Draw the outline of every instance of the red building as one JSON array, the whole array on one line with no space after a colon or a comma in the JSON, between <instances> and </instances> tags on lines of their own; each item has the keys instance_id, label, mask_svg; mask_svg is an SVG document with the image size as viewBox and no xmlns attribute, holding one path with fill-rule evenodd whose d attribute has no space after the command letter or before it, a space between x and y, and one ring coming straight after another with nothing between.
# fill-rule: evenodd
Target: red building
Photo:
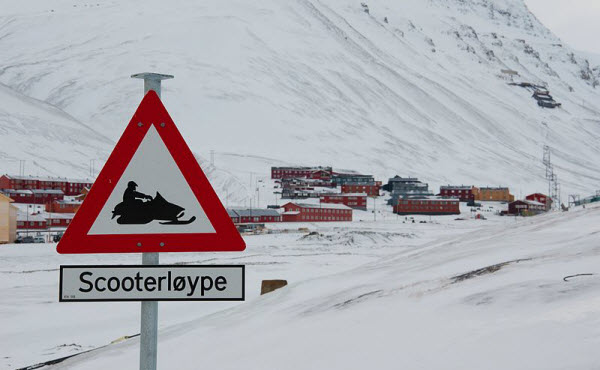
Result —
<instances>
[{"instance_id":1,"label":"red building","mask_svg":"<svg viewBox=\"0 0 600 370\"><path fill-rule=\"evenodd\" d=\"M40 214L46 221L47 225L52 228L57 227L64 228L68 227L72 220L75 214L73 213L52 213L46 212Z\"/></svg>"},{"instance_id":2,"label":"red building","mask_svg":"<svg viewBox=\"0 0 600 370\"><path fill-rule=\"evenodd\" d=\"M43 189L20 190L12 189L2 189L1 192L13 199L15 203L38 204L46 204L57 200L61 200L64 198L64 194L61 190L47 189L41 190Z\"/></svg>"},{"instance_id":3,"label":"red building","mask_svg":"<svg viewBox=\"0 0 600 370\"><path fill-rule=\"evenodd\" d=\"M380 181L369 184L350 184L352 183L341 185L341 193L364 193L370 197L376 197L380 195L381 182Z\"/></svg>"},{"instance_id":4,"label":"red building","mask_svg":"<svg viewBox=\"0 0 600 370\"><path fill-rule=\"evenodd\" d=\"M522 215L526 214L533 215L541 213L546 211L546 204L535 201L527 200L518 200L511 202L508 206L508 214L513 215Z\"/></svg>"},{"instance_id":5,"label":"red building","mask_svg":"<svg viewBox=\"0 0 600 370\"><path fill-rule=\"evenodd\" d=\"M321 179L325 178L325 173L328 173L327 178L331 178L333 172L331 167L271 167L271 179L296 178L309 178L314 172L313 178L317 178Z\"/></svg>"},{"instance_id":6,"label":"red building","mask_svg":"<svg viewBox=\"0 0 600 370\"><path fill-rule=\"evenodd\" d=\"M472 186L454 186L449 185L445 186L440 186L440 196L446 198L457 198L462 202L466 202L474 200L475 196L473 191L474 187Z\"/></svg>"},{"instance_id":7,"label":"red building","mask_svg":"<svg viewBox=\"0 0 600 370\"><path fill-rule=\"evenodd\" d=\"M328 204L342 204L354 209L367 210L367 195L364 193L347 193L345 194L322 194L320 197L320 202Z\"/></svg>"},{"instance_id":8,"label":"red building","mask_svg":"<svg viewBox=\"0 0 600 370\"><path fill-rule=\"evenodd\" d=\"M43 230L47 229L47 224L46 219L38 214L32 215L25 213L19 212L17 216L17 229Z\"/></svg>"},{"instance_id":9,"label":"red building","mask_svg":"<svg viewBox=\"0 0 600 370\"><path fill-rule=\"evenodd\" d=\"M277 211L273 209L227 209L228 213L234 223L234 224L255 223L263 223L282 222L282 215Z\"/></svg>"},{"instance_id":10,"label":"red building","mask_svg":"<svg viewBox=\"0 0 600 370\"><path fill-rule=\"evenodd\" d=\"M352 221L352 209L342 204L307 204L290 202L283 206L284 212L282 215L284 222L321 222L344 221Z\"/></svg>"},{"instance_id":11,"label":"red building","mask_svg":"<svg viewBox=\"0 0 600 370\"><path fill-rule=\"evenodd\" d=\"M538 202L543 204L546 205L546 210L548 210L551 208L552 200L545 195L546 194L539 193L535 193L526 196L526 200Z\"/></svg>"},{"instance_id":12,"label":"red building","mask_svg":"<svg viewBox=\"0 0 600 370\"><path fill-rule=\"evenodd\" d=\"M394 213L401 215L419 214L424 215L445 215L460 214L459 200L455 199L401 199L398 200L398 204L394 206Z\"/></svg>"},{"instance_id":13,"label":"red building","mask_svg":"<svg viewBox=\"0 0 600 370\"><path fill-rule=\"evenodd\" d=\"M46 212L63 213L76 213L83 201L69 201L62 199L64 200L56 200L45 204L45 208Z\"/></svg>"},{"instance_id":14,"label":"red building","mask_svg":"<svg viewBox=\"0 0 600 370\"><path fill-rule=\"evenodd\" d=\"M7 174L0 176L0 189L29 190L60 190L66 195L79 195L84 188L90 188L93 181L80 179L71 179L56 177L45 177L27 176L5 175Z\"/></svg>"}]
</instances>

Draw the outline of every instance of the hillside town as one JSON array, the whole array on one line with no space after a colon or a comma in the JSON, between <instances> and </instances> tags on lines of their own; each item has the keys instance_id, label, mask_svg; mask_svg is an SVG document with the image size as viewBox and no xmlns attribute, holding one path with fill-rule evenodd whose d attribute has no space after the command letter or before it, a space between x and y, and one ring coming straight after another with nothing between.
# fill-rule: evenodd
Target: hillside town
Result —
<instances>
[{"instance_id":1,"label":"hillside town","mask_svg":"<svg viewBox=\"0 0 600 370\"><path fill-rule=\"evenodd\" d=\"M240 232L257 232L274 223L296 223L351 222L357 211L363 215L372 213L376 223L377 201L381 200L388 211L398 216L452 216L459 220L466 218L486 219L482 209L482 203L495 204L494 211L497 216L534 216L556 208L551 198L541 192L529 194L521 199L515 199L508 186L442 185L437 192L430 188L429 184L416 177L392 176L385 184L371 175L349 170L339 170L329 166L271 167L270 175L273 194L281 199L282 205L269 205L265 208L257 207L231 207L226 210ZM24 176L4 174L0 178L0 243L38 243L59 241L93 184L93 180L55 177ZM586 198L574 200L573 205L581 205L600 201L600 195L596 194Z\"/></svg>"}]
</instances>

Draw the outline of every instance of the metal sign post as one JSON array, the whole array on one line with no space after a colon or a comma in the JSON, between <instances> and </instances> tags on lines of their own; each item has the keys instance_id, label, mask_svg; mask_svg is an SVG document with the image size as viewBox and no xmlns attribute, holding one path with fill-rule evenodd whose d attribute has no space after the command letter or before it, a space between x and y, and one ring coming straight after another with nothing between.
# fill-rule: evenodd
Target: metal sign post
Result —
<instances>
[{"instance_id":1,"label":"metal sign post","mask_svg":"<svg viewBox=\"0 0 600 370\"><path fill-rule=\"evenodd\" d=\"M157 346L158 324L158 301L141 301L140 355L140 370L157 370ZM150 90L154 90L160 99L161 96L161 81L164 79L171 79L175 76L153 73L140 73L130 76L133 78L139 78L144 80L144 96ZM142 265L159 265L159 253L142 253Z\"/></svg>"}]
</instances>

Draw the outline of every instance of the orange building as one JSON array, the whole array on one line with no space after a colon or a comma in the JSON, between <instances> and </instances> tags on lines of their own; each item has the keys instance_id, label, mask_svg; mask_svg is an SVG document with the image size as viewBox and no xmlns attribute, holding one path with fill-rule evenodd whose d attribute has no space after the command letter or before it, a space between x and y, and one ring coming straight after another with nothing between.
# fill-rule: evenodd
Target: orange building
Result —
<instances>
[{"instance_id":1,"label":"orange building","mask_svg":"<svg viewBox=\"0 0 600 370\"><path fill-rule=\"evenodd\" d=\"M46 212L57 213L76 213L81 205L83 201L73 200L75 201L67 200L56 200L50 203L46 203L45 208Z\"/></svg>"},{"instance_id":2,"label":"orange building","mask_svg":"<svg viewBox=\"0 0 600 370\"><path fill-rule=\"evenodd\" d=\"M489 201L510 202L514 202L514 195L510 194L509 187L484 187L478 188L474 187L473 189L474 199L478 201Z\"/></svg>"}]
</instances>

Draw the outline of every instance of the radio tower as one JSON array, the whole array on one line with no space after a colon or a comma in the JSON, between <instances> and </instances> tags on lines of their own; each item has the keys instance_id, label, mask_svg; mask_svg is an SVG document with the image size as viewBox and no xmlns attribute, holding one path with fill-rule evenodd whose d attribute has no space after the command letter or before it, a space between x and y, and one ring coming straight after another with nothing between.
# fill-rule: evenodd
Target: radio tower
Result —
<instances>
[{"instance_id":1,"label":"radio tower","mask_svg":"<svg viewBox=\"0 0 600 370\"><path fill-rule=\"evenodd\" d=\"M552 203L551 206L555 209L560 209L560 186L558 180L558 176L554 174L553 167L551 160L551 150L549 146L545 144L543 147L543 163L545 167L545 177L548 182L548 192L549 202L551 199ZM549 129L548 126L545 122L541 122L545 129L545 142L549 141L548 140L548 133Z\"/></svg>"},{"instance_id":2,"label":"radio tower","mask_svg":"<svg viewBox=\"0 0 600 370\"><path fill-rule=\"evenodd\" d=\"M544 145L543 150L543 163L545 167L545 177L548 182L548 196L552 203L552 208L556 209L560 209L560 186L558 181L558 177L553 171L553 166L551 162L551 153L549 145Z\"/></svg>"}]
</instances>

